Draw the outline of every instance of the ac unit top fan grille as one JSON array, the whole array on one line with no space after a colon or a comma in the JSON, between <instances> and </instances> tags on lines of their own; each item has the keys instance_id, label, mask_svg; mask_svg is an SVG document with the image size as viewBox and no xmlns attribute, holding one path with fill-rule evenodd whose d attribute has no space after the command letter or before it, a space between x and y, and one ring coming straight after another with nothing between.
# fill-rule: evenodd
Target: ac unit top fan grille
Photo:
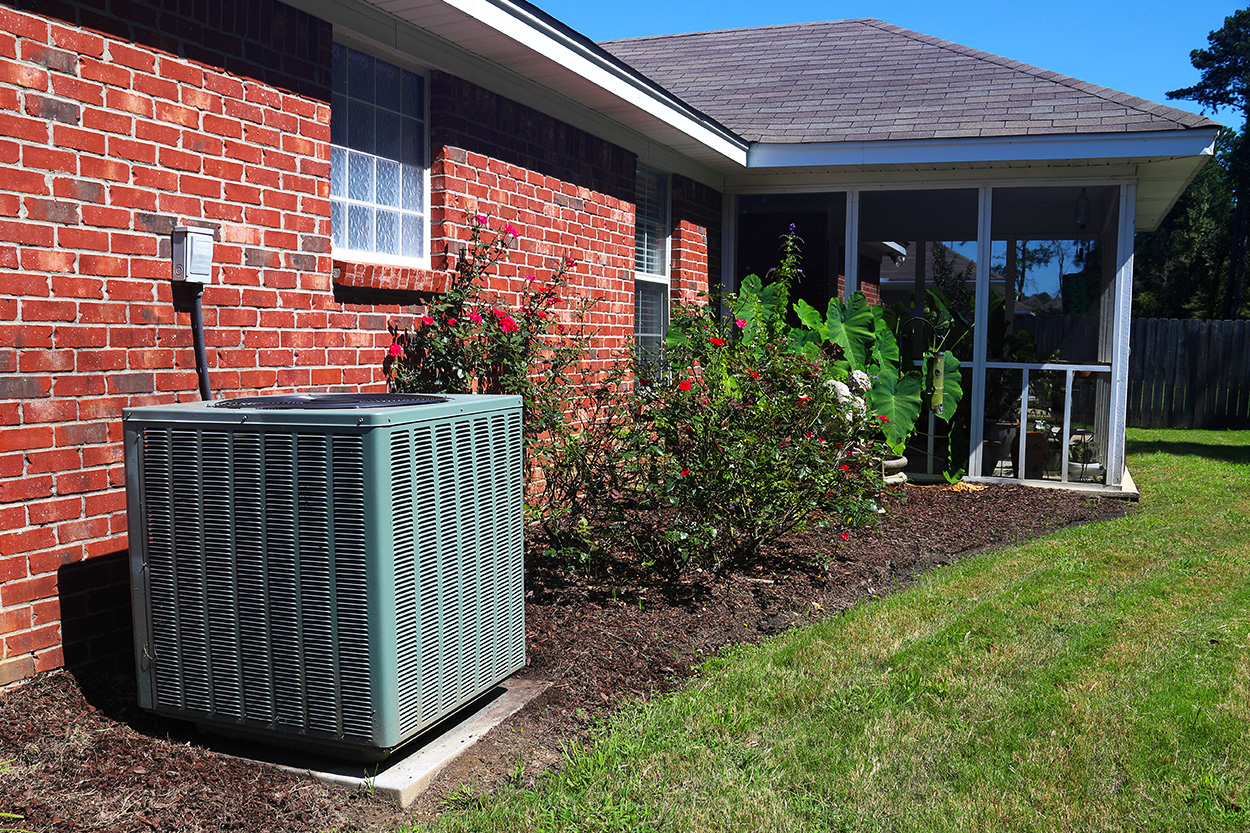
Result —
<instances>
[{"instance_id":1,"label":"ac unit top fan grille","mask_svg":"<svg viewBox=\"0 0 1250 833\"><path fill-rule=\"evenodd\" d=\"M446 397L417 394L359 393L325 394L310 394L271 395L230 399L214 403L214 407L229 409L298 410L376 408L438 404L448 401Z\"/></svg>"}]
</instances>

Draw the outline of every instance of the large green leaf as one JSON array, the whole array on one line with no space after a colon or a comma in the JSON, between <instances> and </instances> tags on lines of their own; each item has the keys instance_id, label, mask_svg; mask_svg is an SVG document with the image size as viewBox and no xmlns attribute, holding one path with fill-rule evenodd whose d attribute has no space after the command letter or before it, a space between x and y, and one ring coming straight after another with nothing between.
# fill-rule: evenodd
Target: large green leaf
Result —
<instances>
[{"instance_id":1,"label":"large green leaf","mask_svg":"<svg viewBox=\"0 0 1250 833\"><path fill-rule=\"evenodd\" d=\"M794 309L804 327L816 334L823 340L829 340L829 330L821 313L801 298L794 304Z\"/></svg>"},{"instance_id":2,"label":"large green leaf","mask_svg":"<svg viewBox=\"0 0 1250 833\"><path fill-rule=\"evenodd\" d=\"M881 366L890 365L898 367L900 359L900 352L897 340L884 315L881 305L872 306L874 333L869 362Z\"/></svg>"},{"instance_id":3,"label":"large green leaf","mask_svg":"<svg viewBox=\"0 0 1250 833\"><path fill-rule=\"evenodd\" d=\"M871 305L862 293L854 293L846 303L835 297L830 300L826 316L827 340L841 347L845 358L853 369L864 369L868 367L875 336L874 316Z\"/></svg>"},{"instance_id":4,"label":"large green leaf","mask_svg":"<svg viewBox=\"0 0 1250 833\"><path fill-rule=\"evenodd\" d=\"M920 400L924 385L920 374L912 372L900 376L889 368L874 367L869 370L877 377L868 393L867 403L871 413L877 416L882 432L891 448L899 451L913 430L920 413Z\"/></svg>"}]
</instances>

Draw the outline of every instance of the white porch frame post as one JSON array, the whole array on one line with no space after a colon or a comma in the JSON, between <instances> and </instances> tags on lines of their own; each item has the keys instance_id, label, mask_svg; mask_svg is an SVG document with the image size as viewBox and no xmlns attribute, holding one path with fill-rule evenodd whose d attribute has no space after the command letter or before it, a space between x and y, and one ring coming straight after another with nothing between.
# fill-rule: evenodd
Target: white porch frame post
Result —
<instances>
[{"instance_id":1,"label":"white porch frame post","mask_svg":"<svg viewBox=\"0 0 1250 833\"><path fill-rule=\"evenodd\" d=\"M844 276L844 289L842 295L843 300L847 300L858 288L859 211L860 199L860 193L859 189L852 188L847 190L846 233Z\"/></svg>"},{"instance_id":2,"label":"white porch frame post","mask_svg":"<svg viewBox=\"0 0 1250 833\"><path fill-rule=\"evenodd\" d=\"M1114 326L1111 361L1111 390L1109 438L1107 454L1107 486L1122 486L1125 461L1125 433L1127 418L1132 296L1133 281L1136 183L1124 183L1120 189L1119 222L1117 246L1117 265L1114 304Z\"/></svg>"},{"instance_id":3,"label":"white porch frame post","mask_svg":"<svg viewBox=\"0 0 1250 833\"><path fill-rule=\"evenodd\" d=\"M970 441L967 475L973 477L981 477L982 449L984 421L988 318L992 248L991 231L992 187L983 186L978 189L977 253L973 345L973 360Z\"/></svg>"}]
</instances>

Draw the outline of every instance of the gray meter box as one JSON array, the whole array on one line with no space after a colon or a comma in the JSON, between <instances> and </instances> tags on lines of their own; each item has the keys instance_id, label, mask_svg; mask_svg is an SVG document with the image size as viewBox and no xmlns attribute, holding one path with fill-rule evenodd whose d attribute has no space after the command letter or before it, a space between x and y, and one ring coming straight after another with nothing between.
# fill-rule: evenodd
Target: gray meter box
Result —
<instances>
[{"instance_id":1,"label":"gray meter box","mask_svg":"<svg viewBox=\"0 0 1250 833\"><path fill-rule=\"evenodd\" d=\"M207 284L212 282L212 272L214 233L212 229L180 226L173 229L172 240L172 280Z\"/></svg>"}]
</instances>

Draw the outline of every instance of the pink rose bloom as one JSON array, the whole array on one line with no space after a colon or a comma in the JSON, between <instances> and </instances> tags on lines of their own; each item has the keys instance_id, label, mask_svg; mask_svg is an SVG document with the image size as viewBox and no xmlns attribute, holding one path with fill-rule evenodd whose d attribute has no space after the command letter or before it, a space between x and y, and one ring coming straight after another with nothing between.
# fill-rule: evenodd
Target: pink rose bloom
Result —
<instances>
[{"instance_id":1,"label":"pink rose bloom","mask_svg":"<svg viewBox=\"0 0 1250 833\"><path fill-rule=\"evenodd\" d=\"M519 236L517 230L509 223L505 228L504 233L511 236L515 237Z\"/></svg>"},{"instance_id":2,"label":"pink rose bloom","mask_svg":"<svg viewBox=\"0 0 1250 833\"><path fill-rule=\"evenodd\" d=\"M496 318L502 319L502 318L506 317L506 313L496 308L491 310Z\"/></svg>"},{"instance_id":3,"label":"pink rose bloom","mask_svg":"<svg viewBox=\"0 0 1250 833\"><path fill-rule=\"evenodd\" d=\"M541 319L546 319L549 315L544 311L540 310L535 314Z\"/></svg>"},{"instance_id":4,"label":"pink rose bloom","mask_svg":"<svg viewBox=\"0 0 1250 833\"><path fill-rule=\"evenodd\" d=\"M481 323L483 319L481 315L475 312L470 312L468 316L471 322L476 323Z\"/></svg>"},{"instance_id":5,"label":"pink rose bloom","mask_svg":"<svg viewBox=\"0 0 1250 833\"><path fill-rule=\"evenodd\" d=\"M691 381L687 379L683 379L677 386L679 390L684 391L689 391L692 386Z\"/></svg>"},{"instance_id":6,"label":"pink rose bloom","mask_svg":"<svg viewBox=\"0 0 1250 833\"><path fill-rule=\"evenodd\" d=\"M734 323L740 328L744 328L747 322L744 319L736 318Z\"/></svg>"},{"instance_id":7,"label":"pink rose bloom","mask_svg":"<svg viewBox=\"0 0 1250 833\"><path fill-rule=\"evenodd\" d=\"M457 319L453 317L450 317L447 319L447 323L450 327L450 325L454 325L457 323Z\"/></svg>"},{"instance_id":8,"label":"pink rose bloom","mask_svg":"<svg viewBox=\"0 0 1250 833\"><path fill-rule=\"evenodd\" d=\"M486 216L481 214L477 214L475 218L477 222L483 225L487 224L488 220Z\"/></svg>"},{"instance_id":9,"label":"pink rose bloom","mask_svg":"<svg viewBox=\"0 0 1250 833\"><path fill-rule=\"evenodd\" d=\"M394 357L399 355L404 351L400 344L392 343L388 348L388 356Z\"/></svg>"},{"instance_id":10,"label":"pink rose bloom","mask_svg":"<svg viewBox=\"0 0 1250 833\"><path fill-rule=\"evenodd\" d=\"M503 332L508 333L519 331L519 328L515 321L509 316L505 316L500 319L500 327Z\"/></svg>"},{"instance_id":11,"label":"pink rose bloom","mask_svg":"<svg viewBox=\"0 0 1250 833\"><path fill-rule=\"evenodd\" d=\"M708 340L714 346L722 346L725 344L725 340L721 338L717 337L713 337Z\"/></svg>"},{"instance_id":12,"label":"pink rose bloom","mask_svg":"<svg viewBox=\"0 0 1250 833\"><path fill-rule=\"evenodd\" d=\"M427 316L423 316L421 320L424 325L428 326L434 324L434 318Z\"/></svg>"}]
</instances>

